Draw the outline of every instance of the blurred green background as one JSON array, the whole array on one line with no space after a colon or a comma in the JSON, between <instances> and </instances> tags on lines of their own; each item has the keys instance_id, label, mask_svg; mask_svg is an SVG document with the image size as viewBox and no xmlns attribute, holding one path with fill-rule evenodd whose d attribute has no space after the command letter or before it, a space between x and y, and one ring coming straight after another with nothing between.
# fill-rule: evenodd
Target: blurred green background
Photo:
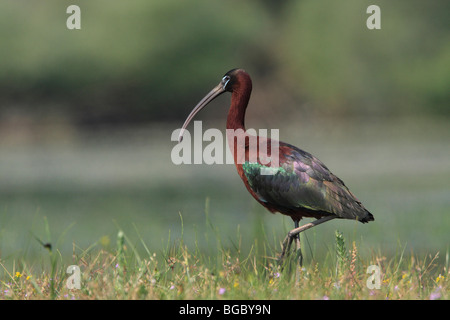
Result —
<instances>
[{"instance_id":1,"label":"blurred green background","mask_svg":"<svg viewBox=\"0 0 450 320\"><path fill-rule=\"evenodd\" d=\"M375 222L365 225L347 221L334 221L308 232L307 242L319 252L329 250L336 228L343 231L367 250L391 254L400 248L424 254L448 253L450 218L450 26L448 1L366 1L358 0L336 1L209 1L203 0L181 1L76 1L81 10L81 30L68 30L66 9L72 1L0 1L0 261L12 261L19 257L31 259L45 252L32 235L59 245L63 257L71 258L73 244L83 249L100 240L102 246L113 245L119 226L135 241L141 237L152 251L158 252L171 241L180 237L183 218L183 237L188 244L207 243L208 218L218 229L224 245L233 246L239 229L243 250L264 232L275 246L293 225L289 218L270 214L250 197L236 173L234 165L173 165L170 158L172 131L180 127L193 106L233 67L245 68L253 78L253 92L247 115L247 128L280 128L280 138L314 154L342 179L375 216ZM223 95L195 119L204 120L203 127L224 129L230 96ZM368 30L366 7L376 3L381 9L381 30ZM47 239L43 217L48 220L53 238Z\"/></svg>"}]
</instances>

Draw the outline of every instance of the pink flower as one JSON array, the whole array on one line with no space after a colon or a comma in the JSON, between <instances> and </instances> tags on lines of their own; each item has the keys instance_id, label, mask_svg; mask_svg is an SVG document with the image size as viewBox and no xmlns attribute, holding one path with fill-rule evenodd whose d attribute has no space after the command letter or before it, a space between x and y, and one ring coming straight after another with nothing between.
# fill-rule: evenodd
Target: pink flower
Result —
<instances>
[{"instance_id":1,"label":"pink flower","mask_svg":"<svg viewBox=\"0 0 450 320\"><path fill-rule=\"evenodd\" d=\"M436 300L441 298L440 289L442 287L438 287L435 291L430 294L429 299L432 300Z\"/></svg>"}]
</instances>

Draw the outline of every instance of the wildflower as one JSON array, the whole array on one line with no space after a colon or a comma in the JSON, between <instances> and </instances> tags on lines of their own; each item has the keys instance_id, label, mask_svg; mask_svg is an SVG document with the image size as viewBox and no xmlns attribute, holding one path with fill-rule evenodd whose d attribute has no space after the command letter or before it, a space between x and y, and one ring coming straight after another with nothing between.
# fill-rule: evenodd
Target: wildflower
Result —
<instances>
[{"instance_id":1,"label":"wildflower","mask_svg":"<svg viewBox=\"0 0 450 320\"><path fill-rule=\"evenodd\" d=\"M430 294L429 299L432 300L436 300L441 298L440 288L442 287L440 287L435 290L435 291Z\"/></svg>"},{"instance_id":2,"label":"wildflower","mask_svg":"<svg viewBox=\"0 0 450 320\"><path fill-rule=\"evenodd\" d=\"M235 281L233 287L235 288L239 286L239 282L237 281Z\"/></svg>"},{"instance_id":3,"label":"wildflower","mask_svg":"<svg viewBox=\"0 0 450 320\"><path fill-rule=\"evenodd\" d=\"M444 280L445 279L444 276L443 277L440 273L439 275L436 279L436 283L440 283L439 282Z\"/></svg>"},{"instance_id":4,"label":"wildflower","mask_svg":"<svg viewBox=\"0 0 450 320\"><path fill-rule=\"evenodd\" d=\"M19 272L16 272L15 277L17 278L21 278L22 276L23 275Z\"/></svg>"},{"instance_id":5,"label":"wildflower","mask_svg":"<svg viewBox=\"0 0 450 320\"><path fill-rule=\"evenodd\" d=\"M322 300L329 300L329 297L326 295L325 294L322 298Z\"/></svg>"},{"instance_id":6,"label":"wildflower","mask_svg":"<svg viewBox=\"0 0 450 320\"><path fill-rule=\"evenodd\" d=\"M30 275L29 274L26 278L26 280L28 280L33 276Z\"/></svg>"},{"instance_id":7,"label":"wildflower","mask_svg":"<svg viewBox=\"0 0 450 320\"><path fill-rule=\"evenodd\" d=\"M224 288L220 288L218 293L219 295L223 295L225 293L226 289Z\"/></svg>"}]
</instances>

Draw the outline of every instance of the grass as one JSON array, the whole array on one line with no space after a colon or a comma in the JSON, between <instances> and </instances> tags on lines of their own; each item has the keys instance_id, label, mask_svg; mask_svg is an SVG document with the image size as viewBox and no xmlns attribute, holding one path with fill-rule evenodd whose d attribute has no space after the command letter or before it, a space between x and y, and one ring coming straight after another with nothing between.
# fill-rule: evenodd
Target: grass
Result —
<instances>
[{"instance_id":1,"label":"grass","mask_svg":"<svg viewBox=\"0 0 450 320\"><path fill-rule=\"evenodd\" d=\"M47 244L40 263L29 265L23 260L17 260L10 269L0 262L0 267L4 271L0 283L0 299L50 299L65 300L96 299L216 299L220 300L249 299L267 300L316 299L449 299L449 253L445 253L445 264L438 263L439 253L420 258L412 252L406 254L405 247L399 249L395 256L388 258L379 253L373 252L366 258L361 255L355 240L348 246L343 232L335 231L335 241L322 260L309 259L303 267L298 267L294 254L289 255L283 264L279 265L276 259L279 250L262 239L255 239L248 252L242 252L239 231L232 247L223 246L218 227L207 221L211 226L205 237L214 247L211 251L202 250L197 242L192 248L185 244L183 237L173 240L168 239L165 248L159 252L151 252L136 228L139 239L138 243L133 243L122 230L118 230L115 246L107 250L102 243L103 239L86 249L79 248L74 244L71 264L80 267L80 289L69 289L67 284L71 276L58 249ZM378 272L368 272L368 266L373 266ZM46 221L47 232L51 231Z\"/></svg>"},{"instance_id":2,"label":"grass","mask_svg":"<svg viewBox=\"0 0 450 320\"><path fill-rule=\"evenodd\" d=\"M247 194L233 166L210 166L206 165L176 166L169 161L172 145L169 140L171 130L180 124L169 125L160 130L120 132L113 135L99 133L61 141L18 143L0 142L0 299L387 299L448 299L449 257L448 235L449 217L449 140L448 121L425 120L333 123L307 123L284 129L280 138L315 154L340 176L374 215L376 220L366 225L349 221L335 220L302 233L304 265L301 270L288 263L282 271L276 262L281 242L292 225L291 218L270 214ZM71 275L66 272L70 265L80 266L82 288L69 290L65 285ZM369 289L367 268L372 265L379 267L381 289Z\"/></svg>"}]
</instances>

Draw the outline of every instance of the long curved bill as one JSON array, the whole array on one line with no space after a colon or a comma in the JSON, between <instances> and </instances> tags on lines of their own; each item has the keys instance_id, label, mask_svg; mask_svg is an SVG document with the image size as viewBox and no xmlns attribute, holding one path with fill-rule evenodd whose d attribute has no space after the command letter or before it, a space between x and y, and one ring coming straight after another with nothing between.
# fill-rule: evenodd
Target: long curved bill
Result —
<instances>
[{"instance_id":1,"label":"long curved bill","mask_svg":"<svg viewBox=\"0 0 450 320\"><path fill-rule=\"evenodd\" d=\"M221 94L225 92L224 85L221 83L218 85L207 94L194 108L188 116L185 121L180 131L178 139L178 142L181 142L183 138L183 134L186 128L195 115L214 99Z\"/></svg>"}]
</instances>

